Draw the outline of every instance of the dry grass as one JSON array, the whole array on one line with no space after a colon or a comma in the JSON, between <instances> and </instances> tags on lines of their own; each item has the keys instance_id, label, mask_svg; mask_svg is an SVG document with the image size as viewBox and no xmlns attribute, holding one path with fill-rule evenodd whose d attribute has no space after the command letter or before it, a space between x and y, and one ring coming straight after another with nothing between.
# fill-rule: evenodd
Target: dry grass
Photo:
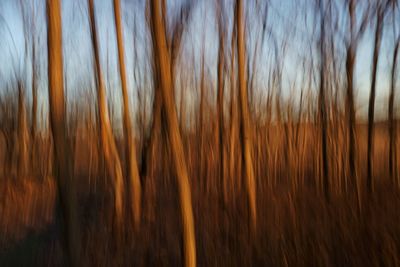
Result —
<instances>
[{"instance_id":1,"label":"dry grass","mask_svg":"<svg viewBox=\"0 0 400 267\"><path fill-rule=\"evenodd\" d=\"M304 140L304 157L293 149L290 166L285 164L285 142L282 134L275 134L280 128L270 128L269 153L273 156L267 160L266 151L256 154L257 200L258 224L256 233L251 232L251 223L244 180L240 173L243 166L239 159L235 165L237 176L228 178L232 181L227 202L223 198L222 189L218 183L218 160L213 151L215 147L211 144L204 147L207 158L204 177L198 177L198 152L194 149L197 138L191 134L185 135L185 150L189 163L196 234L196 243L199 266L352 266L399 266L400 245L400 220L397 213L400 206L398 190L387 178L387 140L386 124L377 125L375 152L375 173L377 180L373 198L364 197L362 214L357 213L357 200L351 183L347 193L343 191L333 195L330 203L326 203L317 183L313 139L313 127L307 126L300 130L299 140ZM136 233L127 227L124 240L115 241L112 228L112 187L100 168L101 162L95 149L96 139L88 137L89 132L80 135L76 143L75 174L78 180L80 222L82 226L83 260L85 264L94 266L124 266L128 265L143 266L175 266L183 264L182 229L179 213L179 201L176 181L169 158L158 152L152 176L144 178L143 185L144 199L140 230ZM62 259L57 231L50 230L56 225L53 214L55 199L54 183L51 178L40 180L29 178L12 180L3 178L0 216L3 256L11 253L20 246L12 245L27 242L32 231L45 234L44 241L38 241L44 247L29 262L35 263L37 258L41 259L37 264L55 264ZM359 168L361 180L366 174L362 167L365 163L366 137L364 126L360 126L358 136L360 153ZM254 146L267 147L260 135ZM21 257L28 257L21 251ZM47 256L46 251L53 251Z\"/></svg>"},{"instance_id":2,"label":"dry grass","mask_svg":"<svg viewBox=\"0 0 400 267\"><path fill-rule=\"evenodd\" d=\"M41 231L53 222L54 218L53 214L55 201L55 189L53 179L49 177L39 181L31 177L15 180L11 179L3 180L0 186L1 197L0 198L0 220L1 238L0 243L2 247L7 246L21 240L31 231Z\"/></svg>"}]
</instances>

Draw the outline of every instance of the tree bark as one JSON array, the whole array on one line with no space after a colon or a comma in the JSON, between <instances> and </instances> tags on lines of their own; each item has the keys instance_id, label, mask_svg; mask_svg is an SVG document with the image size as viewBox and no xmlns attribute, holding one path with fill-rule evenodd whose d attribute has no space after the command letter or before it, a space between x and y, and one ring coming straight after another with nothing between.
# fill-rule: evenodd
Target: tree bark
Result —
<instances>
[{"instance_id":1,"label":"tree bark","mask_svg":"<svg viewBox=\"0 0 400 267\"><path fill-rule=\"evenodd\" d=\"M240 129L241 131L241 137L242 155L245 166L246 182L248 193L250 214L253 226L256 227L257 216L256 207L256 189L253 165L252 158L253 154L252 149L252 137L248 104L247 89L247 84L245 74L246 55L245 46L245 26L243 10L244 10L243 0L236 0L236 16L237 38L238 64L239 92L239 97L241 121Z\"/></svg>"},{"instance_id":2,"label":"tree bark","mask_svg":"<svg viewBox=\"0 0 400 267\"><path fill-rule=\"evenodd\" d=\"M154 58L158 78L154 79L160 83L155 86L156 90L161 90L163 103L166 112L166 123L168 139L171 150L179 187L182 222L184 232L185 266L196 266L196 257L195 236L190 185L187 168L179 126L174 97L174 87L171 75L171 61L167 46L165 21L161 15L161 0L150 0L151 10L152 30L154 50L158 52L158 56Z\"/></svg>"},{"instance_id":3,"label":"tree bark","mask_svg":"<svg viewBox=\"0 0 400 267\"><path fill-rule=\"evenodd\" d=\"M128 199L130 200L129 207L131 207L131 213L135 227L138 227L140 222L141 194L141 188L136 152L136 146L132 129L130 114L129 101L124 55L123 34L121 18L120 4L120 0L114 0L114 12L116 31L118 50L118 54L122 93L123 99L123 122L125 142L125 154L127 165L128 187L129 195Z\"/></svg>"},{"instance_id":4,"label":"tree bark","mask_svg":"<svg viewBox=\"0 0 400 267\"><path fill-rule=\"evenodd\" d=\"M329 202L329 192L330 194L329 185L329 171L327 141L328 128L326 107L325 90L325 72L326 68L325 63L325 22L324 9L322 1L320 1L321 23L320 51L321 64L320 69L319 107L321 123L321 139L322 145L321 149L322 157L322 169L323 178L322 180L325 199Z\"/></svg>"},{"instance_id":5,"label":"tree bark","mask_svg":"<svg viewBox=\"0 0 400 267\"><path fill-rule=\"evenodd\" d=\"M73 176L72 175L71 161L70 157L71 155L66 134L66 121L63 78L62 28L61 21L61 8L59 0L47 0L47 17L48 31L47 35L48 51L49 106L50 110L50 119L51 129L54 145L53 145L55 156L54 161L55 175L58 193L58 201L56 215L62 226L62 231L64 235L64 239L67 259L69 266L80 266L80 234L77 213L77 202Z\"/></svg>"},{"instance_id":6,"label":"tree bark","mask_svg":"<svg viewBox=\"0 0 400 267\"><path fill-rule=\"evenodd\" d=\"M367 163L367 167L368 171L367 176L367 188L368 192L372 193L374 185L373 184L373 150L374 142L373 144L374 132L374 122L375 102L376 88L377 72L379 57L383 24L383 17L384 15L381 4L378 8L376 19L376 24L374 45L374 49L372 67L372 79L370 92L368 114L368 150L367 154L368 158Z\"/></svg>"},{"instance_id":7,"label":"tree bark","mask_svg":"<svg viewBox=\"0 0 400 267\"><path fill-rule=\"evenodd\" d=\"M218 138L219 166L219 176L221 187L223 191L223 196L226 203L227 199L227 183L225 175L225 170L224 147L224 85L225 71L224 73L225 65L225 37L224 32L222 12L223 8L222 3L218 2L217 8L218 12L217 14L218 18L218 29L219 41L217 71L217 111L218 127L217 132Z\"/></svg>"},{"instance_id":8,"label":"tree bark","mask_svg":"<svg viewBox=\"0 0 400 267\"><path fill-rule=\"evenodd\" d=\"M231 186L234 186L235 182L236 173L235 172L235 167L237 156L236 150L236 146L238 135L238 119L237 100L238 96L237 95L236 87L235 64L235 31L233 26L232 34L231 45L230 79L230 128L229 154L229 171Z\"/></svg>"},{"instance_id":9,"label":"tree bark","mask_svg":"<svg viewBox=\"0 0 400 267\"><path fill-rule=\"evenodd\" d=\"M29 154L28 155L29 143L29 136L27 120L27 115L25 97L25 90L23 85L21 81L18 81L18 135L18 139L16 143L18 144L18 172L17 172L19 176L24 176L28 174Z\"/></svg>"},{"instance_id":10,"label":"tree bark","mask_svg":"<svg viewBox=\"0 0 400 267\"><path fill-rule=\"evenodd\" d=\"M348 11L349 9L350 29L350 43L347 48L346 55L346 74L347 82L346 103L346 107L348 130L348 146L349 150L348 154L349 174L351 181L355 182L356 189L358 201L359 210L361 210L361 202L360 183L359 183L356 171L356 163L357 159L356 148L356 132L355 121L354 92L353 88L354 84L354 72L356 53L356 35L355 31L356 19L355 9L356 1L354 0L349 0Z\"/></svg>"},{"instance_id":11,"label":"tree bark","mask_svg":"<svg viewBox=\"0 0 400 267\"><path fill-rule=\"evenodd\" d=\"M398 56L400 48L400 35L396 42L392 60L391 77L391 86L389 98L388 108L389 130L389 167L390 177L394 184L400 186L400 182L399 177L397 165L398 164L397 157L397 140L396 135L397 125L394 113L395 88L396 86L396 76L398 60Z\"/></svg>"},{"instance_id":12,"label":"tree bark","mask_svg":"<svg viewBox=\"0 0 400 267\"><path fill-rule=\"evenodd\" d=\"M106 95L100 61L99 49L93 0L88 0L88 4L90 20L92 46L94 53L94 61L96 74L98 106L99 123L101 138L102 148L106 166L109 176L111 177L114 188L114 201L115 223L117 227L122 225L123 219L123 202L124 188L122 174L122 169L117 149L111 128L107 105Z\"/></svg>"}]
</instances>

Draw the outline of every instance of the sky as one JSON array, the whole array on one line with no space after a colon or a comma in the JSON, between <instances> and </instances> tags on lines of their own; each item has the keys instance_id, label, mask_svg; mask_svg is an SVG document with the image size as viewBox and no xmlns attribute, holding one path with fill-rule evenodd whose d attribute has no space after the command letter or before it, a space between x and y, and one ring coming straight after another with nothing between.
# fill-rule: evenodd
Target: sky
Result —
<instances>
[{"instance_id":1,"label":"sky","mask_svg":"<svg viewBox=\"0 0 400 267\"><path fill-rule=\"evenodd\" d=\"M317 51L309 48L309 41L312 36L312 28L318 26L319 19L315 17L315 10L309 0L269 0L267 12L260 8L265 1L260 0L261 5L257 6L255 1L246 1L247 15L247 35L250 60L253 60L252 52L262 32L261 18L267 13L266 25L278 42L278 50L282 52L282 41L287 39L286 52L283 57L283 97L300 96L298 87L293 87L293 83L299 84L304 73L301 67L302 62L318 58ZM71 101L80 99L88 93L87 88L93 87L92 55L86 1L78 0L62 0L63 45L64 51L64 65L67 95ZM128 84L133 110L136 106L138 81L142 90L151 84L150 65L147 54L151 47L145 14L145 0L121 0L122 7L126 62L128 74ZM205 59L207 69L215 88L216 82L216 64L218 44L214 5L212 0L194 0L194 6L186 28L180 60L183 66L192 66L199 72L203 44L206 52ZM4 89L4 81L10 80L15 70L29 78L31 71L30 63L24 57L25 40L20 0L0 0L0 91ZM102 66L110 98L119 103L120 96L114 21L112 0L95 0L96 21L98 26ZM371 69L373 46L373 24L370 24L360 42L357 52L356 71L356 102L357 114L361 119L366 116L371 78ZM377 94L376 101L377 117L383 117L386 113L386 105L389 89L389 80L393 47L393 38L392 21L388 17L385 22L378 72ZM46 110L47 84L46 73L47 68L46 49L45 1L33 0L22 0L27 11L31 9L31 3L35 3L35 24L39 42L38 51L40 58L40 102ZM272 39L267 36L257 56L257 81L261 92L266 90L266 78L271 66L274 45ZM167 0L169 18L176 18L185 0ZM233 0L225 0L226 25L232 25ZM339 12L339 23L342 30L346 28L345 12ZM337 47L343 50L345 41L338 39ZM339 8L343 8L343 0L335 0ZM399 104L399 96L395 103Z\"/></svg>"}]
</instances>

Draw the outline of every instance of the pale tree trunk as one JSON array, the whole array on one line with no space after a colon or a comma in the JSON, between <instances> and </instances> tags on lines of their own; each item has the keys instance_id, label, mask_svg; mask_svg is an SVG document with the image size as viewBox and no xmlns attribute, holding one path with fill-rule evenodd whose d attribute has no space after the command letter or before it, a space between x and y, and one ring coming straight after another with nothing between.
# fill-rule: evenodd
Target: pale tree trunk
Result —
<instances>
[{"instance_id":1,"label":"pale tree trunk","mask_svg":"<svg viewBox=\"0 0 400 267\"><path fill-rule=\"evenodd\" d=\"M102 149L108 174L112 180L114 188L114 202L115 222L116 226L121 226L123 221L123 201L124 189L122 173L122 169L115 141L113 136L108 112L105 88L101 68L97 33L94 9L93 0L88 0L89 14L90 18L91 34L92 43L94 54L95 67L97 84L98 110L100 131L101 137Z\"/></svg>"},{"instance_id":2,"label":"pale tree trunk","mask_svg":"<svg viewBox=\"0 0 400 267\"><path fill-rule=\"evenodd\" d=\"M236 0L236 16L237 38L238 64L239 92L241 123L240 127L241 131L241 136L242 156L245 164L246 182L248 193L250 214L253 226L256 227L257 218L256 205L256 189L253 165L252 156L252 137L250 117L248 105L247 88L247 84L245 74L246 53L245 48L245 19L243 11L244 9L243 0Z\"/></svg>"},{"instance_id":3,"label":"pale tree trunk","mask_svg":"<svg viewBox=\"0 0 400 267\"><path fill-rule=\"evenodd\" d=\"M54 164L55 175L58 193L58 199L56 215L63 227L62 228L67 254L68 266L80 266L80 236L78 219L77 214L77 201L75 193L75 189L71 166L72 162L70 158L71 155L66 134L66 120L63 81L63 62L61 12L60 0L47 0L48 48L48 65L49 95L50 121L55 153Z\"/></svg>"},{"instance_id":4,"label":"pale tree trunk","mask_svg":"<svg viewBox=\"0 0 400 267\"><path fill-rule=\"evenodd\" d=\"M120 4L120 0L114 0L114 11L118 50L118 56L120 69L121 87L123 99L123 119L125 143L125 153L127 164L127 172L129 184L128 190L130 190L129 200L132 202L128 204L131 208L131 215L133 215L133 221L138 228L140 221L141 195L141 187L136 154L136 146L133 133L132 132L129 104L129 100L125 64L124 55L123 34L121 18Z\"/></svg>"},{"instance_id":5,"label":"pale tree trunk","mask_svg":"<svg viewBox=\"0 0 400 267\"><path fill-rule=\"evenodd\" d=\"M171 150L179 187L182 222L183 227L185 262L185 266L196 266L196 255L195 238L193 214L192 207L191 192L186 162L179 127L174 97L174 88L171 75L171 61L167 46L166 35L166 31L164 21L161 15L161 1L157 0L151 0L151 11L152 29L154 50L158 52L158 56L154 58L158 78L159 86L155 86L156 90L161 90L163 103L166 112L166 122L168 139Z\"/></svg>"}]
</instances>

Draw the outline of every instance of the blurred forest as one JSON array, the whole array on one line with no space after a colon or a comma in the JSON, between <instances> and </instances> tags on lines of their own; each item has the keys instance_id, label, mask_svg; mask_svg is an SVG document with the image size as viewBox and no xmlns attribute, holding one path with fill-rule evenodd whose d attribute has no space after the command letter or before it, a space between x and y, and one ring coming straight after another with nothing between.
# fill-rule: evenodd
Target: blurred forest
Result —
<instances>
[{"instance_id":1,"label":"blurred forest","mask_svg":"<svg viewBox=\"0 0 400 267\"><path fill-rule=\"evenodd\" d=\"M0 0L0 177L0 266L362 266L400 266L400 180L399 139L400 98L399 94L400 2L395 0L83 0Z\"/></svg>"}]
</instances>

